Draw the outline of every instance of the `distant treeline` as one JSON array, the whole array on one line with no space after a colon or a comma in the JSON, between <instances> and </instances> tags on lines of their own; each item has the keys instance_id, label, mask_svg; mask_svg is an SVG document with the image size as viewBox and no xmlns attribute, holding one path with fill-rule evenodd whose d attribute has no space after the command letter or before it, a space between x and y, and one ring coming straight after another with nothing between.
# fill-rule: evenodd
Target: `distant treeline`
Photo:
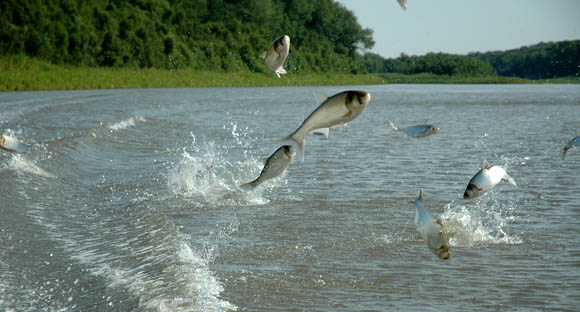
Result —
<instances>
[{"instance_id":1,"label":"distant treeline","mask_svg":"<svg viewBox=\"0 0 580 312\"><path fill-rule=\"evenodd\" d=\"M357 49L373 47L372 30L361 28L352 12L332 0L105 0L1 0L0 5L0 55L25 55L46 60L56 64L99 66L130 66L144 68L190 68L202 70L229 71L267 71L259 56L276 37L286 34L291 37L291 51L286 67L292 71L311 72L366 72Z\"/></svg>"},{"instance_id":2,"label":"distant treeline","mask_svg":"<svg viewBox=\"0 0 580 312\"><path fill-rule=\"evenodd\" d=\"M483 53L471 53L467 55L490 63L496 71L498 75L503 76L519 77L530 79L544 79L575 76L580 76L580 40L565 41L545 43L541 43L527 47L504 51L498 51Z\"/></svg>"},{"instance_id":3,"label":"distant treeline","mask_svg":"<svg viewBox=\"0 0 580 312\"><path fill-rule=\"evenodd\" d=\"M412 74L427 73L440 75L481 76L499 75L509 77L518 77L530 79L543 79L576 76L580 76L580 40L574 41L567 41L544 43L512 50L481 53L471 53L465 56L440 53L430 53L424 56L409 56L402 53L400 57L386 59L377 54L369 53L364 54L364 63L370 73L389 73Z\"/></svg>"},{"instance_id":4,"label":"distant treeline","mask_svg":"<svg viewBox=\"0 0 580 312\"><path fill-rule=\"evenodd\" d=\"M366 53L364 56L364 63L370 73L385 73L416 74L427 73L439 75L447 75L452 76L456 75L467 76L492 76L496 75L495 71L489 62L486 62L473 57L440 53L430 53L424 56L409 56L403 53L400 57L393 59L392 58L386 59L374 53Z\"/></svg>"}]
</instances>

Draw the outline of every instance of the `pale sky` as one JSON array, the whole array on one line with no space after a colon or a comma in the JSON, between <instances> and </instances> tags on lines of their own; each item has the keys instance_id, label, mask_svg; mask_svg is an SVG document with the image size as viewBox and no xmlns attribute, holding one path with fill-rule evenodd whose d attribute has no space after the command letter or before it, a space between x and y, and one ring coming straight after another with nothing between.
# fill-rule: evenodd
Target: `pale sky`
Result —
<instances>
[{"instance_id":1,"label":"pale sky","mask_svg":"<svg viewBox=\"0 0 580 312\"><path fill-rule=\"evenodd\" d=\"M402 10L396 0L336 0L356 15L358 21L363 27L373 29L373 37L376 43L371 51L386 57L397 57L403 52L409 55L423 55L429 52L441 52L457 54L465 54L478 51L483 52L497 50L506 50L548 41L575 40L580 39L580 0L407 0L408 10Z\"/></svg>"}]
</instances>

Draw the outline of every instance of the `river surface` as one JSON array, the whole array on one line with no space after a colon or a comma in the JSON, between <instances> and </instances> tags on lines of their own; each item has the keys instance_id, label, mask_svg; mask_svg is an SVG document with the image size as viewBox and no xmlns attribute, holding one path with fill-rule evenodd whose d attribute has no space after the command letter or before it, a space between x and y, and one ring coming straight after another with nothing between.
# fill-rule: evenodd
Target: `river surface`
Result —
<instances>
[{"instance_id":1,"label":"river surface","mask_svg":"<svg viewBox=\"0 0 580 312\"><path fill-rule=\"evenodd\" d=\"M580 149L571 149L564 161L560 151L580 130L580 85L388 85L384 86L242 88L146 89L0 93L0 130L32 146L26 153L13 154L0 150L0 311L471 311L512 310L577 311L580 301ZM257 178L263 166L259 161L279 148L278 140L290 134L315 107L315 92L332 94L349 89L370 91L373 99L362 114L344 127L330 129L330 137L307 136L304 163L296 158L285 174L247 193L237 186ZM414 225L415 209L412 202L422 188L425 208L457 233L451 239L451 260L443 261L430 252ZM518 184L501 183L485 195L468 201L461 198L468 182L484 161L503 167ZM402 127L430 123L440 127L438 134L418 139L390 130L389 119Z\"/></svg>"}]
</instances>

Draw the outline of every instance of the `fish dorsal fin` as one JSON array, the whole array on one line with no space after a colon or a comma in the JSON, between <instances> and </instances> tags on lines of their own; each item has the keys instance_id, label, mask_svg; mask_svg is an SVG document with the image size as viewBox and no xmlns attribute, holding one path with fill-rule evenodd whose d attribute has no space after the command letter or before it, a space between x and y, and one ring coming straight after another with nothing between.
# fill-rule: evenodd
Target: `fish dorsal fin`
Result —
<instances>
[{"instance_id":1,"label":"fish dorsal fin","mask_svg":"<svg viewBox=\"0 0 580 312\"><path fill-rule=\"evenodd\" d=\"M417 200L421 201L423 200L422 193L422 189L419 190L419 191Z\"/></svg>"},{"instance_id":2,"label":"fish dorsal fin","mask_svg":"<svg viewBox=\"0 0 580 312\"><path fill-rule=\"evenodd\" d=\"M484 159L482 163L482 169L488 169L489 167L489 166L486 160Z\"/></svg>"},{"instance_id":3,"label":"fish dorsal fin","mask_svg":"<svg viewBox=\"0 0 580 312\"><path fill-rule=\"evenodd\" d=\"M326 101L329 97L329 96L321 92L315 92L315 98L318 105L319 103L319 105Z\"/></svg>"}]
</instances>

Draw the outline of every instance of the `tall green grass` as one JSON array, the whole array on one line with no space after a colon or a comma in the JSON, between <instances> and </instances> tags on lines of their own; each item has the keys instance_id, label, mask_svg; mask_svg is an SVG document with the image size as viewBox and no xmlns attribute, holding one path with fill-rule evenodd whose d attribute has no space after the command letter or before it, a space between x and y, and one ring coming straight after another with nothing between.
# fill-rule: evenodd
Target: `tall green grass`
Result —
<instances>
[{"instance_id":1,"label":"tall green grass","mask_svg":"<svg viewBox=\"0 0 580 312\"><path fill-rule=\"evenodd\" d=\"M523 83L537 82L524 79L494 76L488 77L474 77L444 76L429 74L408 75L398 74L368 74L320 73L312 74L290 73L279 79L273 73L233 72L203 72L185 69L175 70L96 67L77 67L69 65L56 65L33 58L22 56L2 56L0 60L0 91L31 90L65 90L88 89L134 88L214 87L291 86L320 85L365 85L399 83ZM546 82L560 82L564 83L579 82L573 78L550 81L536 81L541 83Z\"/></svg>"}]
</instances>

